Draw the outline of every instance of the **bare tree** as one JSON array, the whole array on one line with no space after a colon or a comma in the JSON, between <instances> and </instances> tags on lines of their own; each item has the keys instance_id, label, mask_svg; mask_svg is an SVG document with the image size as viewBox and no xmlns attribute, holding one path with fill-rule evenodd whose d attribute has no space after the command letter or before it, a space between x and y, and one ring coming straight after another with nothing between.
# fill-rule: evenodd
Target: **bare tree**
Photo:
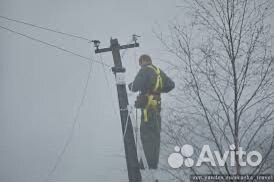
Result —
<instances>
[{"instance_id":1,"label":"bare tree","mask_svg":"<svg viewBox=\"0 0 274 182\"><path fill-rule=\"evenodd\" d=\"M272 36L270 23L273 10L273 0L192 0L194 1L182 1L182 10L190 21L184 24L177 21L170 26L170 34L166 36L158 32L154 33L169 52L177 58L169 63L176 72L176 83L177 91L174 95L174 104L168 111L168 123L164 124L165 142L167 147L188 143L194 146L197 151L201 150L201 144L209 144L213 150L217 150L221 153L228 149L231 144L235 144L235 152L241 147L248 152L254 150L259 151L264 158L258 167L240 167L238 155L235 155L236 165L232 166L226 163L224 167L213 167L207 164L200 168L192 167L188 173L223 174L244 174L273 173L274 160L273 151L273 55L271 44Z\"/></svg>"}]
</instances>

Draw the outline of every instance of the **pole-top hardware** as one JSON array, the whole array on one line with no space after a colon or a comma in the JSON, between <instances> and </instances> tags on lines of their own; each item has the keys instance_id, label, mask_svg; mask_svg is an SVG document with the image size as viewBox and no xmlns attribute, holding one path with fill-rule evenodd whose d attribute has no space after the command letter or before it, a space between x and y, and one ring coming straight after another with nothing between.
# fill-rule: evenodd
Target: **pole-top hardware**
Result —
<instances>
[{"instance_id":1,"label":"pole-top hardware","mask_svg":"<svg viewBox=\"0 0 274 182\"><path fill-rule=\"evenodd\" d=\"M136 45L137 41L137 40L140 36L141 38L141 36L134 34L132 35L132 39L135 43Z\"/></svg>"},{"instance_id":2,"label":"pole-top hardware","mask_svg":"<svg viewBox=\"0 0 274 182\"><path fill-rule=\"evenodd\" d=\"M94 48L95 46L97 51L99 49L100 41L98 40L92 40L91 42L95 43L94 44Z\"/></svg>"}]
</instances>

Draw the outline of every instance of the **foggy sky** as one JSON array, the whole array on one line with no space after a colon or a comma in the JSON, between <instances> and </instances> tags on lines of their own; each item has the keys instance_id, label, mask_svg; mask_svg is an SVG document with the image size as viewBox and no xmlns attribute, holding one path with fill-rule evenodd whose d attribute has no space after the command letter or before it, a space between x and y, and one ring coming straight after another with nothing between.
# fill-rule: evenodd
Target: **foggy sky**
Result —
<instances>
[{"instance_id":1,"label":"foggy sky","mask_svg":"<svg viewBox=\"0 0 274 182\"><path fill-rule=\"evenodd\" d=\"M88 61L6 31L0 28L0 167L0 181L45 181L63 148L70 133L75 116L82 97L85 84L88 76L89 66ZM157 59L170 57L163 51L163 46L156 38L152 30L163 31L167 32L169 23L181 13L182 9L175 6L182 2L175 0L73 0L0 0L0 15L24 21L69 33L83 36L92 39L97 39L101 41L101 48L109 46L110 37L119 39L120 44L129 43L132 34L137 34L141 36L139 40L140 48L127 50L123 59L124 66L127 70L127 82L131 82L138 70L137 58L140 54L147 53L151 55L156 64L162 68L166 66ZM84 103L81 108L72 139L56 170L51 176L50 181L78 180L101 181L127 181L127 174L125 162L120 119L118 113L118 105L114 77L109 68L105 68L106 75L109 82L105 80L104 69L100 64L92 63L92 71ZM0 18L0 25L48 42L67 49L93 59L100 60L100 56L94 54L94 45L84 41L8 21ZM100 54L104 62L109 65L113 64L111 53ZM136 95L129 93L129 100L132 105Z\"/></svg>"},{"instance_id":2,"label":"foggy sky","mask_svg":"<svg viewBox=\"0 0 274 182\"><path fill-rule=\"evenodd\" d=\"M63 147L72 127L73 121L82 96L85 83L88 75L89 65L87 61L56 49L52 48L0 29L0 166L0 181L45 181ZM82 0L78 1L66 0L55 1L51 0L0 0L0 15L59 30L64 32L81 35L90 39L97 39L101 41L101 47L109 47L110 36L119 39L120 44L127 44L134 33L142 36L139 40L140 48L128 50L125 55L123 61L124 65L127 69L127 82L131 81L138 70L135 57L143 53L151 54L155 59L165 55L160 51L162 47L152 31L156 24L166 29L169 21L173 19L180 11L176 6L176 1L156 0ZM124 155L120 120L118 114L118 107L115 84L112 72L106 67L107 77L111 85L108 86L104 76L103 66L97 64L92 64L92 71L86 96L83 106L80 111L78 121L71 141L56 170L51 177L51 181L62 180L88 180L92 181L105 180L127 180L127 174ZM88 42L71 38L31 27L0 19L0 25L4 26L73 51L82 55L99 60L99 56L94 54L94 47ZM105 63L112 65L111 53L106 53L101 55ZM131 103L136 95L130 93Z\"/></svg>"}]
</instances>

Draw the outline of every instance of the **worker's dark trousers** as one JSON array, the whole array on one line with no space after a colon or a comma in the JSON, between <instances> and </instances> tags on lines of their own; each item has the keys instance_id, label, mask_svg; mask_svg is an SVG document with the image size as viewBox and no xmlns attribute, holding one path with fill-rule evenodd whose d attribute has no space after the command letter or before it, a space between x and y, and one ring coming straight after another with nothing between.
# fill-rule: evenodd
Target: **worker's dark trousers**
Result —
<instances>
[{"instance_id":1,"label":"worker's dark trousers","mask_svg":"<svg viewBox=\"0 0 274 182\"><path fill-rule=\"evenodd\" d=\"M161 121L160 112L156 111L148 111L148 121L144 123L144 118L142 113L142 119L140 129L141 139L145 155L148 165L149 169L157 169L159 160L160 144Z\"/></svg>"}]
</instances>

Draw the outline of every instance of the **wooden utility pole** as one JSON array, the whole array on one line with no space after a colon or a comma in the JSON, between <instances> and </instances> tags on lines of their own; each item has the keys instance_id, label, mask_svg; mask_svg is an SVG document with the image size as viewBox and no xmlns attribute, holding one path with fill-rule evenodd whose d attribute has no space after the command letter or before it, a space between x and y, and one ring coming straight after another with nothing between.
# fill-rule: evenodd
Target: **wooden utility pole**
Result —
<instances>
[{"instance_id":1,"label":"wooden utility pole","mask_svg":"<svg viewBox=\"0 0 274 182\"><path fill-rule=\"evenodd\" d=\"M116 79L116 83L118 95L119 104L121 121L123 136L124 145L125 151L126 161L128 172L128 177L130 182L138 182L142 181L138 160L136 146L134 138L133 129L131 119L129 115L128 104L128 98L126 89L125 74L125 68L123 68L120 53L120 49L126 49L130 48L139 47L139 45L136 41L136 36L132 36L135 43L120 46L117 39L110 39L110 48L105 48L99 49L100 41L97 40L93 41L96 48L95 53L109 52L110 51L112 52L114 63L114 67L112 67L112 70L115 75Z\"/></svg>"}]
</instances>

